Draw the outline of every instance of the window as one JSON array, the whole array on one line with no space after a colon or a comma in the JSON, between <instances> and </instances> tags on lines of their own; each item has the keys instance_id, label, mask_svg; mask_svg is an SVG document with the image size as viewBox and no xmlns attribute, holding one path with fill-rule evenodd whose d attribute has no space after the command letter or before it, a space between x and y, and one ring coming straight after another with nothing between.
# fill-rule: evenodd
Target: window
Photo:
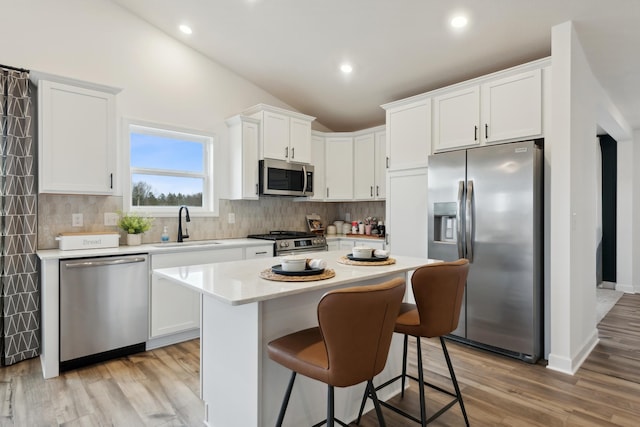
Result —
<instances>
[{"instance_id":1,"label":"window","mask_svg":"<svg viewBox=\"0 0 640 427\"><path fill-rule=\"evenodd\" d=\"M159 126L135 123L128 123L129 180L125 202L130 211L139 211L158 216L177 214L177 206L187 205L194 214L203 213L216 214L213 180L213 154L214 148L212 136L192 131L177 130Z\"/></svg>"}]
</instances>

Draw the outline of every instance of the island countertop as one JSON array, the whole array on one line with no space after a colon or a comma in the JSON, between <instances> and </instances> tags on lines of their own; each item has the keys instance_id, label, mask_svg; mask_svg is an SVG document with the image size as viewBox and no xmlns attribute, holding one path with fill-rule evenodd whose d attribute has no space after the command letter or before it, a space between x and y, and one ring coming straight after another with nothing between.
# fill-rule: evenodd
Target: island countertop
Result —
<instances>
[{"instance_id":1,"label":"island countertop","mask_svg":"<svg viewBox=\"0 0 640 427\"><path fill-rule=\"evenodd\" d=\"M264 279L259 276L260 272L280 263L278 258L258 259L167 268L154 269L152 273L171 281L191 288L199 292L231 305L239 305L303 293L315 290L348 284L414 270L419 266L439 261L423 258L390 255L397 262L387 265L356 266L338 263L338 259L346 254L345 250L326 251L304 254L309 258L324 259L327 263L327 268L334 270L336 274L333 278L315 281L293 282L283 282Z\"/></svg>"}]
</instances>

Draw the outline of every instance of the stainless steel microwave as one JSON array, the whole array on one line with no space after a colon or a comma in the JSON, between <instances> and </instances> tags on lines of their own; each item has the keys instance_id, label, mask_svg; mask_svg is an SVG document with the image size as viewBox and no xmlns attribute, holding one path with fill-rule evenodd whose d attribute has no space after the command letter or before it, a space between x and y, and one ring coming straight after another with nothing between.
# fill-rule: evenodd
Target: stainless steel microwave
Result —
<instances>
[{"instance_id":1,"label":"stainless steel microwave","mask_svg":"<svg viewBox=\"0 0 640 427\"><path fill-rule=\"evenodd\" d=\"M259 194L273 196L313 196L313 183L314 167L310 165L288 163L284 161L271 159L259 160Z\"/></svg>"}]
</instances>

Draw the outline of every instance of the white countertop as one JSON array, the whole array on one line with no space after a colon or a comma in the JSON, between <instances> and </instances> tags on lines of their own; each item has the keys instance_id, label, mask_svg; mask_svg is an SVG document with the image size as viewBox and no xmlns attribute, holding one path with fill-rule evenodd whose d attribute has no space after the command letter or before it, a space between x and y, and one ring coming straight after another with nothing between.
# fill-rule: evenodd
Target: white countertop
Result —
<instances>
[{"instance_id":1,"label":"white countertop","mask_svg":"<svg viewBox=\"0 0 640 427\"><path fill-rule=\"evenodd\" d=\"M163 253L178 252L188 250L200 250L223 249L239 247L251 247L272 245L273 242L258 239L240 238L235 239L218 239L203 241L186 241L182 243L173 242L166 244L160 242L135 246L121 246L112 248L70 250L49 249L45 250L38 250L37 255L41 260L52 259L61 259L102 256L134 254L137 253Z\"/></svg>"},{"instance_id":2,"label":"white countertop","mask_svg":"<svg viewBox=\"0 0 640 427\"><path fill-rule=\"evenodd\" d=\"M327 268L335 270L335 277L323 280L300 282L283 282L266 280L259 277L260 272L279 263L277 258L257 259L169 268L155 269L153 273L174 282L191 288L201 293L215 298L231 305L239 305L317 290L382 277L413 270L422 265L439 261L429 259L390 255L396 260L395 264L380 266L357 266L340 264L336 260L347 253L343 250L312 253L305 254L310 258L320 258L327 261Z\"/></svg>"}]
</instances>

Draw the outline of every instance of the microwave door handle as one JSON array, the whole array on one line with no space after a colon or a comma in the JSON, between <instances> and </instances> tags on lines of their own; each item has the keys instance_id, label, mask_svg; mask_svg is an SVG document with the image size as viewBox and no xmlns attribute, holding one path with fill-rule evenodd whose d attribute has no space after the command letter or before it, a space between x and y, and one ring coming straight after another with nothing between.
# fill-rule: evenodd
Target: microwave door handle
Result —
<instances>
[{"instance_id":1,"label":"microwave door handle","mask_svg":"<svg viewBox=\"0 0 640 427\"><path fill-rule=\"evenodd\" d=\"M307 175L307 171L306 166L303 165L302 167L303 173L303 191L302 189L303 196L306 192L307 186L307 179L308 181Z\"/></svg>"}]
</instances>

